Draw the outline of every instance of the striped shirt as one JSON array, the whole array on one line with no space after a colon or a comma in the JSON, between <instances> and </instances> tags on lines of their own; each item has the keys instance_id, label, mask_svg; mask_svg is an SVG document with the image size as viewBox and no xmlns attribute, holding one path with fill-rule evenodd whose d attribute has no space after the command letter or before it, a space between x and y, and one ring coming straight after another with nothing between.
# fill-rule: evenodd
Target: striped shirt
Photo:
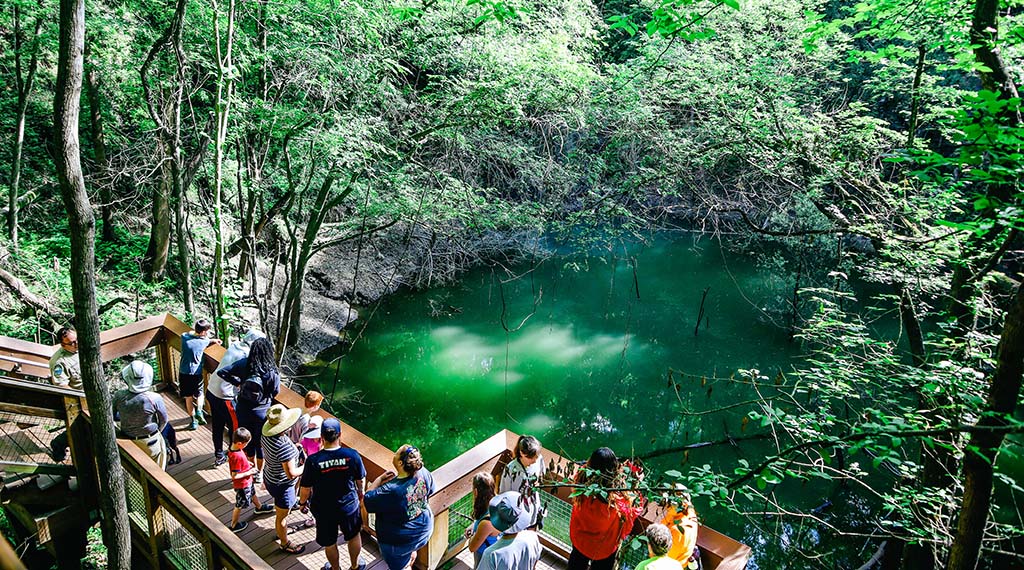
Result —
<instances>
[{"instance_id":1,"label":"striped shirt","mask_svg":"<svg viewBox=\"0 0 1024 570\"><path fill-rule=\"evenodd\" d=\"M261 442L264 458L263 474L266 482L281 485L294 481L284 471L283 464L298 457L299 453L294 443L287 436L285 432L274 436L262 436Z\"/></svg>"}]
</instances>

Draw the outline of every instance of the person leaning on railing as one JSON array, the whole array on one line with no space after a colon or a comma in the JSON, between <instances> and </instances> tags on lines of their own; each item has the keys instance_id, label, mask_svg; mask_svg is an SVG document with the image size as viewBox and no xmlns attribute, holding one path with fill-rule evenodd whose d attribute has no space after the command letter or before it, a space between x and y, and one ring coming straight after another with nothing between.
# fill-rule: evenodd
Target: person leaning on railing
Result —
<instances>
[{"instance_id":1,"label":"person leaning on railing","mask_svg":"<svg viewBox=\"0 0 1024 570\"><path fill-rule=\"evenodd\" d=\"M135 360L121 370L121 375L128 387L115 393L112 399L113 407L120 419L120 431L122 435L148 454L162 469L166 469L168 454L167 444L161 432L168 421L168 414L163 398L151 391L154 373L153 368L145 362Z\"/></svg>"},{"instance_id":2,"label":"person leaning on railing","mask_svg":"<svg viewBox=\"0 0 1024 570\"><path fill-rule=\"evenodd\" d=\"M417 550L426 545L433 531L434 519L427 500L434 491L434 483L431 473L425 468L419 449L406 443L400 447L393 457L394 471L388 470L370 484L364 497L364 505L368 513L376 513L376 531L381 554L390 570L402 570L412 565L415 560Z\"/></svg>"},{"instance_id":3,"label":"person leaning on railing","mask_svg":"<svg viewBox=\"0 0 1024 570\"><path fill-rule=\"evenodd\" d=\"M584 494L575 497L570 522L570 538L572 547L567 566L568 570L612 570L620 543L628 535L641 510L632 504L632 498L626 494L618 491L608 491L605 498L598 494L591 496ZM605 446L594 451L584 468L577 477L576 483L582 485L598 484L603 489L614 488L620 472L620 463L614 452Z\"/></svg>"},{"instance_id":4,"label":"person leaning on railing","mask_svg":"<svg viewBox=\"0 0 1024 570\"><path fill-rule=\"evenodd\" d=\"M472 513L474 523L465 529L464 535L468 542L467 548L474 553L474 567L479 566L484 551L491 545L495 543L500 533L494 526L490 519L489 507L491 499L496 496L494 479L490 473L480 472L473 476L472 485L473 508Z\"/></svg>"},{"instance_id":5,"label":"person leaning on railing","mask_svg":"<svg viewBox=\"0 0 1024 570\"><path fill-rule=\"evenodd\" d=\"M240 426L236 409L237 384L221 375L222 372L248 356L252 343L265 336L258 331L250 330L238 341L230 344L222 357L217 369L214 374L210 375L206 393L206 399L211 409L212 438L214 450L214 468L228 461L223 450L225 428L227 428L229 439Z\"/></svg>"},{"instance_id":6,"label":"person leaning on railing","mask_svg":"<svg viewBox=\"0 0 1024 570\"><path fill-rule=\"evenodd\" d=\"M220 377L239 387L237 396L236 409L239 426L246 428L254 435L245 450L246 457L257 465L260 471L255 481L256 486L262 485L263 453L261 442L261 431L274 398L280 392L280 376L274 357L274 347L266 337L253 340L248 356L237 361L229 367L219 372Z\"/></svg>"}]
</instances>

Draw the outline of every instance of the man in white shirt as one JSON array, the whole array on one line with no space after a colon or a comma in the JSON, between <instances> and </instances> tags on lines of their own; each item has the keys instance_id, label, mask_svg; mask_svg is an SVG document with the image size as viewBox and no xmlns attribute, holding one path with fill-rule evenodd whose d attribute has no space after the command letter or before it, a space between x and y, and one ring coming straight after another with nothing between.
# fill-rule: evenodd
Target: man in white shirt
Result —
<instances>
[{"instance_id":1,"label":"man in white shirt","mask_svg":"<svg viewBox=\"0 0 1024 570\"><path fill-rule=\"evenodd\" d=\"M220 376L220 372L248 355L251 343L265 335L257 331L250 330L241 340L230 345L223 356L215 373L209 377L206 394L206 401L210 404L212 424L212 435L214 450L214 467L218 466L228 461L223 450L225 427L229 438L239 426L235 410L235 400L237 393L237 386Z\"/></svg>"},{"instance_id":2,"label":"man in white shirt","mask_svg":"<svg viewBox=\"0 0 1024 570\"><path fill-rule=\"evenodd\" d=\"M536 486L540 484L545 471L545 463L541 451L541 444L535 436L525 435L519 438L514 449L514 458L506 464L501 473L497 488L498 494L510 491L515 491L525 494L533 499L536 505L540 504L539 498L533 495L537 493ZM535 509L531 523L529 528L536 530L541 514L540 509Z\"/></svg>"},{"instance_id":3,"label":"man in white shirt","mask_svg":"<svg viewBox=\"0 0 1024 570\"><path fill-rule=\"evenodd\" d=\"M503 533L496 542L486 549L476 570L534 570L541 557L542 551L539 538L536 532L528 530L534 514L531 502L518 492L510 491L493 497L489 505L490 521L497 530Z\"/></svg>"}]
</instances>

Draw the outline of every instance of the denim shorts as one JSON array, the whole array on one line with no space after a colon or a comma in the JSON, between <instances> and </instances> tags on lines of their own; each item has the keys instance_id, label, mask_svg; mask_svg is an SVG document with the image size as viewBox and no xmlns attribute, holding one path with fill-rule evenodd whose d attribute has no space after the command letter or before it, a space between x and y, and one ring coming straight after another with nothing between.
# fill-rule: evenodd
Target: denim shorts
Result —
<instances>
[{"instance_id":1,"label":"denim shorts","mask_svg":"<svg viewBox=\"0 0 1024 570\"><path fill-rule=\"evenodd\" d=\"M293 508L297 500L294 481L290 481L285 484L277 484L265 481L266 488L273 498L275 507L283 509L289 509Z\"/></svg>"}]
</instances>

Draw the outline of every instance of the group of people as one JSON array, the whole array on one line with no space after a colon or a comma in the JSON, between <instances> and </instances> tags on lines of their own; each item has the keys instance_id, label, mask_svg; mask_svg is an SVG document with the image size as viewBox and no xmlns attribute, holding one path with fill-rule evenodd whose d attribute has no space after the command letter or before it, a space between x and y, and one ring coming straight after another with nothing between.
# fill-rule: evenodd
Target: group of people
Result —
<instances>
[{"instance_id":1,"label":"group of people","mask_svg":"<svg viewBox=\"0 0 1024 570\"><path fill-rule=\"evenodd\" d=\"M366 469L358 452L341 445L341 422L318 414L324 396L314 391L306 393L302 409L273 403L281 385L272 345L265 336L253 330L229 347L203 392L202 369L203 352L212 343L210 322L201 319L183 337L178 382L193 429L205 423L203 400L210 406L215 467L228 462L235 499L229 527L239 533L249 525L241 519L242 511L252 505L256 514L273 514L280 550L297 555L306 549L288 538L287 516L298 510L303 519L291 528L316 527L315 542L324 548L328 560L323 570L340 570L339 535L347 547L351 570L364 570L359 562L363 511L376 515L375 528L381 555L390 570L402 570L411 566L433 532L434 519L427 499L434 493L434 482L418 448L405 443L394 453L391 468L366 485ZM545 514L539 490L546 469L540 442L533 436L520 437L513 456L496 478L484 471L473 476L473 520L463 533L474 556L474 567L481 570L534 570L542 554L538 532ZM629 492L613 491L575 495L569 527L572 550L568 560L568 570L613 570L620 543L628 537L640 512ZM126 386L112 398L122 433L164 468L168 460L168 413L162 398L152 391L153 368L136 359L120 371ZM667 500L664 520L645 529L650 557L635 570L691 570L699 568L696 514L687 500ZM597 484L603 489L615 489L624 467L611 449L604 447L595 450L573 483L581 489ZM57 334L61 345L50 361L53 383L81 389L75 330L63 329ZM271 497L264 503L258 496L261 486ZM230 438L230 448L224 453L225 430Z\"/></svg>"}]
</instances>

